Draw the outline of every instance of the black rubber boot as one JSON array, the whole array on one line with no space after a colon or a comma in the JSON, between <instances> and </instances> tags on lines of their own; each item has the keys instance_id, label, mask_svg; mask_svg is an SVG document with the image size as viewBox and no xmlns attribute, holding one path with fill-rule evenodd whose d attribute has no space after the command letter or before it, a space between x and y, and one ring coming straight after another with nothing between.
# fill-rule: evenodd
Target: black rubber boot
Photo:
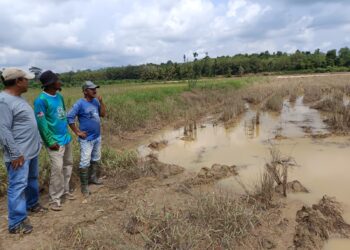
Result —
<instances>
[{"instance_id":1,"label":"black rubber boot","mask_svg":"<svg viewBox=\"0 0 350 250\"><path fill-rule=\"evenodd\" d=\"M97 171L99 167L100 169L100 162L96 162L92 161L89 168L89 184L102 185L103 183L97 176Z\"/></svg>"},{"instance_id":2,"label":"black rubber boot","mask_svg":"<svg viewBox=\"0 0 350 250\"><path fill-rule=\"evenodd\" d=\"M90 195L90 192L88 188L88 168L80 168L79 170L81 186L81 190L82 194L86 197Z\"/></svg>"}]
</instances>

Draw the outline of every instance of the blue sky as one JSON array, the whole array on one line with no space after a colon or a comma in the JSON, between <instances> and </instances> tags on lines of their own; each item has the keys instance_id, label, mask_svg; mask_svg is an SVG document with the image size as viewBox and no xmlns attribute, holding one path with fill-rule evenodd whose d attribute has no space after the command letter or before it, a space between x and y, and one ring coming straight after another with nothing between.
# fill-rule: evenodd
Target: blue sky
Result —
<instances>
[{"instance_id":1,"label":"blue sky","mask_svg":"<svg viewBox=\"0 0 350 250\"><path fill-rule=\"evenodd\" d=\"M190 59L194 51L199 52L199 57L204 56L207 51L211 57L241 53L261 52L267 50L293 52L297 49L313 51L319 47L322 51L349 46L350 40L350 1L340 0L216 0L88 0L0 0L0 68L11 66L26 68L33 66L54 70L58 72L82 69L148 63L146 62L160 63L168 60L181 61L185 53Z\"/></svg>"}]
</instances>

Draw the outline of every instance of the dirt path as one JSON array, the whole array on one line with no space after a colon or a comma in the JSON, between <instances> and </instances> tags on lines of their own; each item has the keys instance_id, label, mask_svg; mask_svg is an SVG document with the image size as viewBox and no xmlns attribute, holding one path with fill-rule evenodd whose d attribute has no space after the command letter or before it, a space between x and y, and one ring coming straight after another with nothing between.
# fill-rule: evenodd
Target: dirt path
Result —
<instances>
[{"instance_id":1,"label":"dirt path","mask_svg":"<svg viewBox=\"0 0 350 250\"><path fill-rule=\"evenodd\" d=\"M96 188L92 188L93 195L86 202L77 190L74 194L78 196L78 200L68 201L64 204L64 210L60 212L50 211L44 214L29 216L34 228L33 232L29 235L23 236L13 235L7 234L7 228L6 221L2 218L1 223L0 240L2 249L76 249L79 245L84 246L79 238L83 236L79 233L81 228L87 228L99 234L98 226L110 227L110 232L119 237L115 244L115 249L122 249L123 247L130 246L127 239L123 239L123 226L124 218L136 202L141 197L154 185L151 180L143 179L131 184L127 189L120 189L107 180L105 186ZM1 214L6 214L6 209L4 208L5 200L1 200L2 205L0 210Z\"/></svg>"},{"instance_id":2,"label":"dirt path","mask_svg":"<svg viewBox=\"0 0 350 250\"><path fill-rule=\"evenodd\" d=\"M349 72L346 72L342 73L332 73L314 74L310 74L294 75L278 76L275 78L280 79L285 79L302 78L319 77L325 77L342 76L349 76L350 74Z\"/></svg>"}]
</instances>

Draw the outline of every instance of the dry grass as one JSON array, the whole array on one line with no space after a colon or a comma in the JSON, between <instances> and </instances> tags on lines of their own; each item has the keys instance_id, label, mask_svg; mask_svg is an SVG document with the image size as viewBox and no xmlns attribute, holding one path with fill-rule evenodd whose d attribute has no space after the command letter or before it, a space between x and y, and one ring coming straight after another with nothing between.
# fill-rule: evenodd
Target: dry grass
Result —
<instances>
[{"instance_id":1,"label":"dry grass","mask_svg":"<svg viewBox=\"0 0 350 250\"><path fill-rule=\"evenodd\" d=\"M276 95L271 96L266 102L264 107L266 111L267 110L276 112L280 112L282 110L283 104L283 99L282 95L278 94L274 94Z\"/></svg>"},{"instance_id":2,"label":"dry grass","mask_svg":"<svg viewBox=\"0 0 350 250\"><path fill-rule=\"evenodd\" d=\"M350 108L348 105L347 107L343 107L335 112L329 115L330 118L327 121L327 122L334 131L345 132L349 132L350 126Z\"/></svg>"},{"instance_id":3,"label":"dry grass","mask_svg":"<svg viewBox=\"0 0 350 250\"><path fill-rule=\"evenodd\" d=\"M123 151L116 151L111 148L107 147L105 147L102 151L102 155L101 159L102 159L103 168L104 172L111 176L115 176L117 174L122 170L129 170L134 168L137 167L138 163L138 156L136 152L131 150L131 151L127 150Z\"/></svg>"},{"instance_id":4,"label":"dry grass","mask_svg":"<svg viewBox=\"0 0 350 250\"><path fill-rule=\"evenodd\" d=\"M237 119L237 117L245 111L245 108L244 103L240 97L239 93L234 95L232 95L232 98L224 100L223 109L222 116L221 114L220 120L226 123L232 121L232 120Z\"/></svg>"},{"instance_id":5,"label":"dry grass","mask_svg":"<svg viewBox=\"0 0 350 250\"><path fill-rule=\"evenodd\" d=\"M304 87L304 91L303 102L307 104L313 103L322 99L324 93L324 89L320 88L318 87L320 86L315 86L314 84L312 85L303 85Z\"/></svg>"},{"instance_id":6,"label":"dry grass","mask_svg":"<svg viewBox=\"0 0 350 250\"><path fill-rule=\"evenodd\" d=\"M264 101L264 100L270 96L274 93L274 89L272 88L271 87L270 79L268 79L268 82L264 84L254 85L250 88L246 88L241 91L242 93L242 99L246 101L246 102L250 104L257 105Z\"/></svg>"},{"instance_id":7,"label":"dry grass","mask_svg":"<svg viewBox=\"0 0 350 250\"><path fill-rule=\"evenodd\" d=\"M258 207L250 202L250 198L235 199L228 195L214 193L216 194L203 194L197 197L187 205L181 209L164 209L158 213L156 209L151 212L140 207L132 216L143 226L142 232L147 249L231 249L240 246L244 246L254 238L252 231L258 224L261 216L261 212Z\"/></svg>"},{"instance_id":8,"label":"dry grass","mask_svg":"<svg viewBox=\"0 0 350 250\"><path fill-rule=\"evenodd\" d=\"M274 180L271 174L266 170L261 176L256 185L255 184L254 197L255 197L267 208L271 207L273 204L273 199L275 192L275 185Z\"/></svg>"},{"instance_id":9,"label":"dry grass","mask_svg":"<svg viewBox=\"0 0 350 250\"><path fill-rule=\"evenodd\" d=\"M236 200L227 195L204 195L198 198L196 206L190 211L190 215L201 227L210 229L207 231L215 245L227 248L232 245L243 243L244 239L250 235L251 230L259 223L259 212L257 207L251 204L248 208L248 200L240 199L241 200Z\"/></svg>"},{"instance_id":10,"label":"dry grass","mask_svg":"<svg viewBox=\"0 0 350 250\"><path fill-rule=\"evenodd\" d=\"M325 121L329 125L330 129L334 132L348 133L350 126L350 111L349 106L344 106L344 97L349 96L350 92L350 86L349 81L347 76L338 76L336 77L323 77L312 79L304 79L301 85L304 91L303 102L309 104L313 108L317 109L324 112L327 118Z\"/></svg>"},{"instance_id":11,"label":"dry grass","mask_svg":"<svg viewBox=\"0 0 350 250\"><path fill-rule=\"evenodd\" d=\"M115 201L112 203L108 195L95 201L99 202L100 209L102 206L105 212L99 212L93 211L94 207L85 209L84 213L85 215L78 221L57 225L55 229L52 233L52 242L49 242L45 249L68 249L75 249L80 250L87 249L96 250L123 249L127 250L132 249L140 249L124 239L122 232L120 230L121 226L117 211L121 210L116 206ZM106 220L107 216L109 220Z\"/></svg>"},{"instance_id":12,"label":"dry grass","mask_svg":"<svg viewBox=\"0 0 350 250\"><path fill-rule=\"evenodd\" d=\"M337 112L341 111L344 106L343 97L343 93L338 90L333 90L333 93L324 97L319 101L315 103L315 104L311 106L312 108L327 112Z\"/></svg>"},{"instance_id":13,"label":"dry grass","mask_svg":"<svg viewBox=\"0 0 350 250\"><path fill-rule=\"evenodd\" d=\"M168 212L164 211L163 214L154 214L150 219L152 219L154 224L150 226L150 230L145 238L146 243L145 246L146 249L194 249L200 244L202 235L195 226L191 224L188 220L186 220L185 216L182 211L172 212Z\"/></svg>"},{"instance_id":14,"label":"dry grass","mask_svg":"<svg viewBox=\"0 0 350 250\"><path fill-rule=\"evenodd\" d=\"M336 89L329 97L327 97L316 106L316 108L320 109L320 110L329 112L327 117L329 117L327 121L328 125L332 128L332 130L339 132L348 132L350 127L350 107L344 105L344 96L343 91L342 93L340 89Z\"/></svg>"},{"instance_id":15,"label":"dry grass","mask_svg":"<svg viewBox=\"0 0 350 250\"><path fill-rule=\"evenodd\" d=\"M283 189L283 194L286 198L287 194L287 189L288 169L291 167L296 165L295 161L292 157L288 156L282 156L282 155L279 149L274 145L270 147L270 149L271 161L265 165L267 171L270 175L272 179L273 178L277 185L282 185ZM268 177L262 180L268 183L263 183L262 182L261 187L265 187L263 186L269 187L270 183L269 182L271 181Z\"/></svg>"},{"instance_id":16,"label":"dry grass","mask_svg":"<svg viewBox=\"0 0 350 250\"><path fill-rule=\"evenodd\" d=\"M327 123L334 132L348 132L350 127L350 107L344 104L344 94L342 91L345 87L341 85L335 88L330 91L331 93L326 95L322 99L310 107L326 112L327 119L326 120Z\"/></svg>"},{"instance_id":17,"label":"dry grass","mask_svg":"<svg viewBox=\"0 0 350 250\"><path fill-rule=\"evenodd\" d=\"M294 103L296 100L298 96L297 93L293 92L289 95L289 101L290 103Z\"/></svg>"}]
</instances>

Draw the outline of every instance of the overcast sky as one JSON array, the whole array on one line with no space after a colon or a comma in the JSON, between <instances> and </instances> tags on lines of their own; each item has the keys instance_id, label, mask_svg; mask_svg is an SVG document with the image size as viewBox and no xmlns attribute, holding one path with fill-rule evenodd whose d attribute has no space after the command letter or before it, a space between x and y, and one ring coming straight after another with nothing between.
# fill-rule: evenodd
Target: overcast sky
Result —
<instances>
[{"instance_id":1,"label":"overcast sky","mask_svg":"<svg viewBox=\"0 0 350 250\"><path fill-rule=\"evenodd\" d=\"M191 60L195 50L202 58L207 51L210 57L243 53L261 52L266 50L275 51L293 52L297 49L313 51L318 48L324 51L350 46L350 0L345 0L0 0L0 68L11 66L26 68L34 66L59 72L82 69L95 69L104 67L148 63L161 63L169 60L181 62L185 53Z\"/></svg>"}]
</instances>

